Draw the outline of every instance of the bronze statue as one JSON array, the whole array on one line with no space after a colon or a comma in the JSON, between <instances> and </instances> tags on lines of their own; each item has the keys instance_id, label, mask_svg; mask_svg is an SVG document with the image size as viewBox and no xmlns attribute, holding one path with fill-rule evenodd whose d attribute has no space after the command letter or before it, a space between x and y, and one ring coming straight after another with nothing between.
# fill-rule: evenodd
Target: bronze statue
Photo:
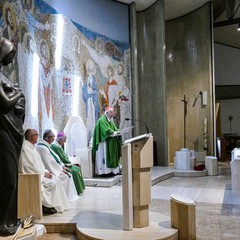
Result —
<instances>
[{"instance_id":1,"label":"bronze statue","mask_svg":"<svg viewBox=\"0 0 240 240\"><path fill-rule=\"evenodd\" d=\"M24 121L25 111L25 98L21 90L17 84L13 84L0 73L0 145L1 143L0 152L0 236L14 235L20 223L17 218L17 198L18 176L18 161L23 140L23 130L22 126ZM12 62L14 55L15 57L16 50L11 42L5 38L0 39L0 67L5 66Z\"/></svg>"}]
</instances>

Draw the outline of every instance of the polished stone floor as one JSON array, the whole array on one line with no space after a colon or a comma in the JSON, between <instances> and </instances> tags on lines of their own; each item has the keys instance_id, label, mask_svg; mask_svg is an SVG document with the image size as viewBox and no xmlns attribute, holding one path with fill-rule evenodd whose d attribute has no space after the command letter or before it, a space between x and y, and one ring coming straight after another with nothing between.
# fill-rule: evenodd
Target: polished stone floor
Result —
<instances>
[{"instance_id":1,"label":"polished stone floor","mask_svg":"<svg viewBox=\"0 0 240 240\"><path fill-rule=\"evenodd\" d=\"M183 196L188 197L194 200L196 205L196 213L197 239L216 240L240 240L240 194L232 192L231 185L231 175L229 162L219 162L218 167L218 176L190 177L172 177L156 184L152 188L151 196L152 200L150 208L150 212L160 213L170 217L170 199L172 194L179 194ZM71 210L67 211L62 214L56 214L52 216L47 216L42 219L41 222L70 222L79 221L77 212L90 210L103 211L107 209L112 210L120 210L122 205L122 194L121 181L118 184L110 188L94 187L87 187L83 195L76 201L71 204ZM58 240L63 239L74 239L74 236L66 234L46 234L38 238L41 239L54 239ZM168 171L172 168L165 168L161 171Z\"/></svg>"},{"instance_id":2,"label":"polished stone floor","mask_svg":"<svg viewBox=\"0 0 240 240\"><path fill-rule=\"evenodd\" d=\"M231 185L231 174L229 164L229 162L219 163L218 176L211 176L192 178L184 178L174 177L164 181L152 187L152 198L151 211L159 211L164 214L169 215L170 211L169 201L171 194L180 194L194 200L196 204L196 215L197 235L197 239L216 240L235 240L240 239L240 194L232 192Z\"/></svg>"}]
</instances>

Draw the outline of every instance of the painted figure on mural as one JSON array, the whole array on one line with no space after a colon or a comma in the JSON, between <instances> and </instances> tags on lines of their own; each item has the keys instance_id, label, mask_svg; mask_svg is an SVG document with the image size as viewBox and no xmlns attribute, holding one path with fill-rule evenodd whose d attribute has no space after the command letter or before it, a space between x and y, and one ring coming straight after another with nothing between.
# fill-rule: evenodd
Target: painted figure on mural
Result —
<instances>
[{"instance_id":1,"label":"painted figure on mural","mask_svg":"<svg viewBox=\"0 0 240 240\"><path fill-rule=\"evenodd\" d=\"M129 129L132 127L130 121L125 121L126 118L131 118L131 97L131 93L127 83L127 79L128 78L124 77L123 81L119 94L118 104L120 107L120 129ZM131 131L126 131L128 132L122 132L122 136L123 140L125 140L131 137Z\"/></svg>"},{"instance_id":2,"label":"painted figure on mural","mask_svg":"<svg viewBox=\"0 0 240 240\"><path fill-rule=\"evenodd\" d=\"M131 115L129 115L130 106L129 105L130 100L131 96L130 95L130 91L127 85L127 79L125 75L125 68L122 62L117 65L117 75L116 77L118 85L118 93L119 97L118 98L118 102L119 110L121 114L120 121L120 128L122 129L123 127L124 119L127 117L131 118Z\"/></svg>"},{"instance_id":3,"label":"painted figure on mural","mask_svg":"<svg viewBox=\"0 0 240 240\"><path fill-rule=\"evenodd\" d=\"M18 44L18 51L17 56L19 68L19 74L18 72L19 80L19 85L23 92L27 100L26 103L26 115L23 127L25 129L32 127L39 129L38 106L38 73L32 70L36 68L37 61L39 61L39 57L36 53L36 45L34 40L30 32L27 32L27 28L22 26L21 36L21 40Z\"/></svg>"},{"instance_id":4,"label":"painted figure on mural","mask_svg":"<svg viewBox=\"0 0 240 240\"><path fill-rule=\"evenodd\" d=\"M17 230L19 222L17 218L17 197L18 175L18 161L20 154L24 134L22 126L24 121L25 111L25 98L21 90L17 85L12 83L1 74L0 77L0 140L1 144L0 153L0 166L1 164L0 173L0 236L4 236L13 235ZM13 45L9 40L2 38L0 42L0 64L5 66L11 63L15 55L16 51Z\"/></svg>"},{"instance_id":5,"label":"painted figure on mural","mask_svg":"<svg viewBox=\"0 0 240 240\"><path fill-rule=\"evenodd\" d=\"M115 113L115 117L114 121L117 126L120 127L121 121L122 120L121 117L124 118L124 117L121 113L121 105L120 107L121 100L120 98L122 86L123 84L124 71L124 67L122 63L119 63L117 66L117 74L113 77L116 79L118 88L117 95L118 93L117 99L118 99L115 106L114 107Z\"/></svg>"},{"instance_id":6,"label":"painted figure on mural","mask_svg":"<svg viewBox=\"0 0 240 240\"><path fill-rule=\"evenodd\" d=\"M13 3L12 4L16 14L17 25L19 25L23 23L26 23L28 26L28 32L29 30L33 36L35 32L36 31L41 30L41 31L50 29L50 24L47 22L42 22L42 20L40 16L39 18L38 7L36 7L36 11L35 12L34 0L15 0L11 2Z\"/></svg>"},{"instance_id":7,"label":"painted figure on mural","mask_svg":"<svg viewBox=\"0 0 240 240\"><path fill-rule=\"evenodd\" d=\"M34 7L34 5L33 0L25 0L23 1L24 3L25 9L30 10L28 11L33 11Z\"/></svg>"},{"instance_id":8,"label":"painted figure on mural","mask_svg":"<svg viewBox=\"0 0 240 240\"><path fill-rule=\"evenodd\" d=\"M108 82L107 83L104 87L104 89L101 89L100 92L104 98L105 100L105 107L108 106L112 107L113 109L116 104L118 99L118 85L116 80L114 79L113 79L115 72L115 71L112 65L110 64L109 64L106 69L107 69Z\"/></svg>"},{"instance_id":9,"label":"painted figure on mural","mask_svg":"<svg viewBox=\"0 0 240 240\"><path fill-rule=\"evenodd\" d=\"M83 46L87 49L89 54L96 64L101 71L99 79L99 100L101 112L108 106L113 107L115 112L115 117L114 121L117 127L123 126L122 119L123 117L121 111L122 107L128 106L129 111L130 107L131 100L126 103L126 99L121 92L122 90L127 91L127 88L123 80L127 71L124 64L125 60L129 60L130 58L125 50L124 61L116 61L109 56L112 54L107 54L103 44L104 40L100 38L96 38L95 43L95 49L91 47L91 45L83 39L81 41ZM123 57L122 53L117 55ZM111 46L115 49L112 43ZM124 105L122 103L124 99Z\"/></svg>"},{"instance_id":10,"label":"painted figure on mural","mask_svg":"<svg viewBox=\"0 0 240 240\"><path fill-rule=\"evenodd\" d=\"M45 39L42 39L39 46L40 61L39 68L40 87L39 92L39 103L41 107L40 112L40 125L41 129L50 128L50 129L54 127L53 125L54 113L54 99L52 89L52 80L54 73L54 69L50 62L50 52L49 47Z\"/></svg>"},{"instance_id":11,"label":"painted figure on mural","mask_svg":"<svg viewBox=\"0 0 240 240\"><path fill-rule=\"evenodd\" d=\"M103 42L102 42L101 38L97 38L95 42L95 48L98 53L101 54L101 55L105 53L104 48Z\"/></svg>"},{"instance_id":12,"label":"painted figure on mural","mask_svg":"<svg viewBox=\"0 0 240 240\"><path fill-rule=\"evenodd\" d=\"M18 40L17 33L16 15L13 7L11 3L6 2L4 5L3 9L4 19L6 26L3 30L3 37L4 37L10 40L14 45L16 48L17 40Z\"/></svg>"},{"instance_id":13,"label":"painted figure on mural","mask_svg":"<svg viewBox=\"0 0 240 240\"><path fill-rule=\"evenodd\" d=\"M45 30L49 30L50 29L50 25L49 22L46 22L44 23L40 21L35 17L39 16L36 14L35 16L34 7L34 0L23 0L23 7L24 11L23 18L24 18L23 20L27 22L29 27L29 31L34 35L35 31L41 30L41 31Z\"/></svg>"},{"instance_id":14,"label":"painted figure on mural","mask_svg":"<svg viewBox=\"0 0 240 240\"><path fill-rule=\"evenodd\" d=\"M80 53L80 40L78 36L76 35L75 34L72 38L72 50L77 53Z\"/></svg>"},{"instance_id":15,"label":"painted figure on mural","mask_svg":"<svg viewBox=\"0 0 240 240\"><path fill-rule=\"evenodd\" d=\"M95 64L92 59L89 59L86 64L86 69L87 73L86 80L82 87L82 93L83 97L86 107L87 128L88 134L88 142L89 142L93 134L94 128L98 118L100 114L99 102L98 95L98 88L96 78L95 76L96 72Z\"/></svg>"},{"instance_id":16,"label":"painted figure on mural","mask_svg":"<svg viewBox=\"0 0 240 240\"><path fill-rule=\"evenodd\" d=\"M5 23L5 27L3 28L3 32L2 36L11 41L16 49L17 51L17 44L19 39L18 38L18 33L17 35L18 30L16 20L16 14L13 5L7 2L4 4L3 11L4 19ZM3 71L4 75L8 75L8 78L15 82L17 81L17 78L18 66L15 58L14 58L11 64L3 68Z\"/></svg>"}]
</instances>

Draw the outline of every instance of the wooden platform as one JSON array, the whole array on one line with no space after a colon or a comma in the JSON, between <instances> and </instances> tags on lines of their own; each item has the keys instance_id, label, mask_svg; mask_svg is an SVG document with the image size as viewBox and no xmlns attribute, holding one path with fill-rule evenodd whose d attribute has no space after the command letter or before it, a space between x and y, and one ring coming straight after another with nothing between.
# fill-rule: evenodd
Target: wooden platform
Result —
<instances>
[{"instance_id":1,"label":"wooden platform","mask_svg":"<svg viewBox=\"0 0 240 240\"><path fill-rule=\"evenodd\" d=\"M72 233L76 234L78 239L82 240L95 239L118 240L122 239L127 240L135 240L168 239L173 240L178 239L178 231L170 226L171 224L170 217L162 214L150 211L150 222L149 226L141 228L134 228L133 231L124 231L122 224L122 198L121 177L117 176L117 184L111 187L103 181L110 182L114 179L103 179L96 185L93 184L91 187L86 187L83 196L80 196L79 199L71 203L71 209L62 213L58 213L53 215L48 215L37 221L37 223L43 224L45 226L48 233ZM184 171L176 173L173 167L152 167L151 180L152 185L172 177L179 174L186 177L206 176L206 172L190 171Z\"/></svg>"},{"instance_id":2,"label":"wooden platform","mask_svg":"<svg viewBox=\"0 0 240 240\"><path fill-rule=\"evenodd\" d=\"M149 226L141 228L135 228L131 231L124 231L122 224L123 222L121 213L112 211L110 212L88 211L80 213L80 219L84 219L84 221L78 221L76 231L78 239L85 240L96 239L113 240L158 240L162 239L177 240L178 238L178 230L170 227L170 218L161 214L155 213L150 213L150 222Z\"/></svg>"}]
</instances>

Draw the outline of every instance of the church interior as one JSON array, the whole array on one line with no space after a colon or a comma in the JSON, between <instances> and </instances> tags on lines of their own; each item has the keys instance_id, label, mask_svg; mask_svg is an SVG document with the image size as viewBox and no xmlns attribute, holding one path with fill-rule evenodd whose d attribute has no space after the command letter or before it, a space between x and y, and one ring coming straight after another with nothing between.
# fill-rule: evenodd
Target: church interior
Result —
<instances>
[{"instance_id":1,"label":"church interior","mask_svg":"<svg viewBox=\"0 0 240 240\"><path fill-rule=\"evenodd\" d=\"M184 239L239 239L240 189L240 134L240 85L239 81L240 71L238 65L240 54L240 0L188 0L184 1L172 0L69 0L65 2L53 0L0 0L1 15L0 28L1 37L8 39L16 49L15 56L10 64L1 66L0 76L5 81L19 86L26 99L23 129L36 129L41 139L46 129L51 129L53 133L63 132L68 136L63 148L73 163L81 166L86 188L76 201L70 202L70 210L49 215L43 214L39 195L40 191L38 179L24 181L20 175L22 185L18 187L18 210L21 218L27 217L28 207L33 211L35 227L34 233L27 229L26 236L15 236L15 239L29 240L66 239L80 240L97 239L115 240L126 239L132 240L143 239ZM123 169L121 174L109 177L96 177L92 160L92 149L94 128L100 116L106 111L108 106L115 110L114 122L120 131L123 145L121 163ZM145 203L132 208L136 201ZM135 160L141 162L135 167Z\"/></svg>"}]
</instances>

